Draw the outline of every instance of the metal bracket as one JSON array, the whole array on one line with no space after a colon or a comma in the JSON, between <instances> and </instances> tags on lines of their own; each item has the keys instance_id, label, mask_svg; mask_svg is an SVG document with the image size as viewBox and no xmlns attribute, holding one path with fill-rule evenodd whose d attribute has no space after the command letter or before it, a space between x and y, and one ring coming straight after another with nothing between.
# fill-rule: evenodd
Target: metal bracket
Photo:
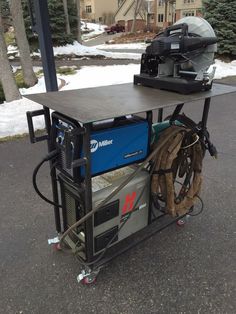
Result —
<instances>
[{"instance_id":1,"label":"metal bracket","mask_svg":"<svg viewBox=\"0 0 236 314\"><path fill-rule=\"evenodd\" d=\"M60 242L60 240L58 236L57 237L49 239L48 238L48 243L49 245L54 244L56 244Z\"/></svg>"},{"instance_id":2,"label":"metal bracket","mask_svg":"<svg viewBox=\"0 0 236 314\"><path fill-rule=\"evenodd\" d=\"M45 110L43 109L39 110L31 111L26 112L28 125L30 139L31 143L35 143L41 141L47 140L48 138L48 134L47 134L40 136L37 137L35 134L35 131L33 123L33 117L40 116L44 115L44 119L46 119L45 112Z\"/></svg>"}]
</instances>

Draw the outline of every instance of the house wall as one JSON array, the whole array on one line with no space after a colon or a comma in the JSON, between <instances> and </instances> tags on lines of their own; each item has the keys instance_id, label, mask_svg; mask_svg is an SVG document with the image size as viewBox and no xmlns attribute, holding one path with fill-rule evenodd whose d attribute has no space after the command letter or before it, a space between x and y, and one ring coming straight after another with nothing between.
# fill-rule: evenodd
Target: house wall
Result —
<instances>
[{"instance_id":1,"label":"house wall","mask_svg":"<svg viewBox=\"0 0 236 314\"><path fill-rule=\"evenodd\" d=\"M134 2L133 0L127 1L128 0L124 1L119 10L115 16L115 21L123 20L127 22L129 20L133 19L134 11Z\"/></svg>"},{"instance_id":2,"label":"house wall","mask_svg":"<svg viewBox=\"0 0 236 314\"><path fill-rule=\"evenodd\" d=\"M112 23L114 19L114 15L118 8L118 6L119 0L83 0L82 3L81 12L82 18L97 22L99 22L108 24L112 24ZM88 12L89 7L91 7L91 12Z\"/></svg>"},{"instance_id":3,"label":"house wall","mask_svg":"<svg viewBox=\"0 0 236 314\"><path fill-rule=\"evenodd\" d=\"M202 0L176 0L176 20L177 20L186 16L201 16Z\"/></svg>"},{"instance_id":4,"label":"house wall","mask_svg":"<svg viewBox=\"0 0 236 314\"><path fill-rule=\"evenodd\" d=\"M117 11L115 15L115 22L125 26L126 31L129 32L131 29L133 18L134 18L135 2L134 0L125 0ZM136 23L136 30L142 30L145 28L146 24L146 20L144 19L145 15L143 16L142 17L139 13L137 16Z\"/></svg>"},{"instance_id":5,"label":"house wall","mask_svg":"<svg viewBox=\"0 0 236 314\"><path fill-rule=\"evenodd\" d=\"M165 0L154 0L158 2L157 3L156 5L157 11L156 22L157 26L166 28L165 27L186 16L201 16L202 0L179 0L173 1L168 3L167 10L167 16L165 19Z\"/></svg>"},{"instance_id":6,"label":"house wall","mask_svg":"<svg viewBox=\"0 0 236 314\"><path fill-rule=\"evenodd\" d=\"M157 10L156 23L158 27L166 27L171 24L173 24L175 20L175 9L173 4L169 2L167 6L167 10L166 11L165 8L165 0L157 0L157 7L156 5ZM167 11L167 17L165 17L165 12Z\"/></svg>"}]
</instances>

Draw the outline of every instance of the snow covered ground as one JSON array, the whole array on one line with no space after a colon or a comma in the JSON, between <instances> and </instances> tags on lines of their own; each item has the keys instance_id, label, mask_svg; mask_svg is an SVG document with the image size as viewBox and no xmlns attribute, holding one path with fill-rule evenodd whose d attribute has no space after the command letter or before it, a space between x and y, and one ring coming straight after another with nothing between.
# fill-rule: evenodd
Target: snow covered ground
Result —
<instances>
[{"instance_id":1,"label":"snow covered ground","mask_svg":"<svg viewBox=\"0 0 236 314\"><path fill-rule=\"evenodd\" d=\"M76 74L67 76L59 75L57 77L65 80L66 84L62 89L63 90L75 89L126 83L133 81L133 75L139 73L140 69L140 64L132 64L132 60L131 63L127 65L116 65L103 67L99 66L82 67L80 70L76 71ZM26 111L29 111L41 108L42 107L24 98L23 99L9 103L0 104L0 137L4 137L28 132L26 117ZM68 45L64 47L55 47L54 50L55 55L62 54L73 54L83 56L94 54L99 54L103 53L107 56L115 58L127 58L131 59L132 54L111 52L103 52L100 48L104 49L108 46L110 50L112 45L103 45L96 48L92 47L85 47L75 42L74 45ZM216 72L215 78L218 79L229 76L236 75L236 61L232 61L231 63L225 63L219 60L215 60ZM34 87L20 90L22 95L45 92L44 78L42 77ZM113 45L114 49L138 49L146 48L141 44ZM36 128L40 129L44 127L43 119L39 118L35 118L35 122ZM140 58L141 54L135 54L134 58Z\"/></svg>"},{"instance_id":2,"label":"snow covered ground","mask_svg":"<svg viewBox=\"0 0 236 314\"><path fill-rule=\"evenodd\" d=\"M54 47L54 56L62 55L66 55L85 56L103 56L107 58L118 59L123 59L138 60L142 57L140 53L130 53L110 52L104 51L95 47L87 47L75 41L73 44L68 44L64 46ZM106 45L110 48L111 45Z\"/></svg>"},{"instance_id":3,"label":"snow covered ground","mask_svg":"<svg viewBox=\"0 0 236 314\"><path fill-rule=\"evenodd\" d=\"M139 73L139 65L135 64L131 64L127 65L119 65L100 67L102 66L83 67L73 75L68 76L58 75L58 77L66 81L67 85L61 89L64 90L84 88L117 84L132 82L134 74ZM26 112L43 108L42 106L34 103L23 97L22 99L8 103L0 104L0 138L13 135L27 133L28 129L26 117ZM44 81L44 77L42 77L35 86L27 89L26 88L20 89L21 95L44 92L46 91ZM40 117L34 118L36 129L42 129L44 126L44 120Z\"/></svg>"},{"instance_id":4,"label":"snow covered ground","mask_svg":"<svg viewBox=\"0 0 236 314\"><path fill-rule=\"evenodd\" d=\"M119 44L103 44L95 46L95 48L103 50L102 49L116 50L117 49L122 50L122 49L126 50L130 49L135 50L135 49L139 50L144 49L147 47L147 44L143 42L139 42L141 43L137 43Z\"/></svg>"},{"instance_id":5,"label":"snow covered ground","mask_svg":"<svg viewBox=\"0 0 236 314\"><path fill-rule=\"evenodd\" d=\"M105 32L105 27L107 27L107 25L96 24L96 23L81 22L82 24L81 30L84 31L89 31L88 33L84 33L82 36L82 39L85 41L90 40L90 39L95 37Z\"/></svg>"}]
</instances>

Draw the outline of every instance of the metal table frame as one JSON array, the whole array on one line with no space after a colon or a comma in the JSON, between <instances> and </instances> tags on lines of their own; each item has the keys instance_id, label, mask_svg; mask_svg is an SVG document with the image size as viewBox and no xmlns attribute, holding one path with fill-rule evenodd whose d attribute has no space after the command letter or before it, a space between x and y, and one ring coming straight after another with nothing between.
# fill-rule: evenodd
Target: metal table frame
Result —
<instances>
[{"instance_id":1,"label":"metal table frame","mask_svg":"<svg viewBox=\"0 0 236 314\"><path fill-rule=\"evenodd\" d=\"M134 86L131 84L122 84L111 87L104 87L62 92L51 92L43 94L28 95L27 98L43 105L43 109L28 113L28 119L31 141L33 143L46 139L48 143L48 148L50 152L50 141L49 136L51 128L50 113L49 109L53 109L70 117L74 109L74 114L73 118L82 123L85 130L83 137L83 149L86 159L85 168L86 168L84 181L85 187L85 213L89 212L92 208L92 202L91 165L90 140L91 127L93 122L116 117L127 115L138 113L146 113L150 125L152 122L152 111L158 110L158 122L163 121L163 112L164 108L175 106L175 108L169 120L174 121L183 108L186 103L198 100L204 100L201 122L202 130L206 129L211 100L212 97L223 95L236 92L236 87L219 84L214 84L212 91L192 94L190 95L181 95L174 93L152 89L140 86ZM111 112L106 115L102 112L97 112L97 118L91 118L91 110L94 95L98 92L101 102L108 100L100 97L108 97L115 89L117 93L113 96L119 97L119 91L123 90L130 91L131 97L133 93L136 100L141 94L142 100L149 102L147 106L140 104L132 107L132 99L130 98L131 105L126 109L126 105ZM99 267L124 251L146 239L175 221L177 219L171 219L167 224L144 234L140 239L131 236L133 239L132 243L127 244L120 247L120 243L117 244L120 248L115 250L111 255L103 258L95 267ZM93 253L93 232L92 217L86 221L86 252L87 262L93 261L96 257ZM32 119L35 116L44 114L47 135L38 137L35 136ZM59 234L62 232L59 206L54 206L54 210L56 230ZM80 105L81 99L87 102L89 117L80 118ZM54 183L52 191L53 195L53 201L58 204L58 191L56 177L55 175L52 179ZM155 106L155 101L159 99L163 100L167 99L162 105L157 102ZM73 93L73 102L70 104L70 97ZM83 115L86 110L86 103L83 107ZM152 102L150 102L149 94L152 94ZM78 95L77 106L76 105L76 99L75 95ZM149 219L149 224L154 223ZM64 99L67 99L67 107ZM85 98L91 95L89 99ZM94 114L92 111L92 116L96 116ZM144 230L149 228L148 225Z\"/></svg>"}]
</instances>

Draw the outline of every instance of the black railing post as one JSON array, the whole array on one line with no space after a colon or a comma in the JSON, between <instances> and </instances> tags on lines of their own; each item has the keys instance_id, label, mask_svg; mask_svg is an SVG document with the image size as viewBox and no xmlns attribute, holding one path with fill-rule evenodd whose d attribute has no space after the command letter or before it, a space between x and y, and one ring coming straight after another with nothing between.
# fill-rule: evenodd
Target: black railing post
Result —
<instances>
[{"instance_id":1,"label":"black railing post","mask_svg":"<svg viewBox=\"0 0 236 314\"><path fill-rule=\"evenodd\" d=\"M53 49L51 33L49 19L48 4L47 0L31 0L31 5L33 5L33 9L31 6L31 14L35 13L34 14L34 31L36 31L38 35L41 57L43 69L45 79L46 91L58 91L58 87ZM58 204L59 202L57 181L56 178L56 171L54 167L52 170L52 164L50 161L51 174L51 178L53 198L54 203ZM48 136L48 151L51 152L50 137L51 125L50 112L48 108L44 107L45 112L45 116L46 128ZM55 223L57 232L60 234L61 230L60 211L58 206L54 206Z\"/></svg>"}]
</instances>

